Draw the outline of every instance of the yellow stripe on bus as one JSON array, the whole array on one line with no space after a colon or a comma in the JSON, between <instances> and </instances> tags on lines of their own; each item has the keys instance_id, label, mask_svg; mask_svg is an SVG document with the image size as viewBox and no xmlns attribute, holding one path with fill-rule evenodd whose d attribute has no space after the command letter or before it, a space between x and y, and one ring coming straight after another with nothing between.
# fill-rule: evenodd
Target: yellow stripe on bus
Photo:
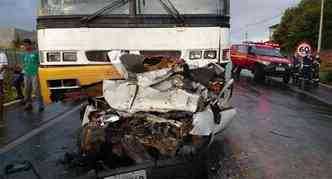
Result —
<instances>
[{"instance_id":1,"label":"yellow stripe on bus","mask_svg":"<svg viewBox=\"0 0 332 179\"><path fill-rule=\"evenodd\" d=\"M65 66L59 67L57 66L53 67L47 66L49 67L43 67L39 68L39 73L40 85L43 98L45 103L47 104L51 103L50 96L50 92L47 81L52 80L75 79L78 80L81 86L92 84L102 81L106 79L122 79L122 77L113 65L91 65L87 66L71 66L67 67Z\"/></svg>"}]
</instances>

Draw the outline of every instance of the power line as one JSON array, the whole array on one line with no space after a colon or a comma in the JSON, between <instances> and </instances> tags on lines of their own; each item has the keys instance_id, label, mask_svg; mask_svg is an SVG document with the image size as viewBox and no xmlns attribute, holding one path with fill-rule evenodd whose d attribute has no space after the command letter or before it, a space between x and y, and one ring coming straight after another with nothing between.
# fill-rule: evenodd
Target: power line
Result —
<instances>
[{"instance_id":1,"label":"power line","mask_svg":"<svg viewBox=\"0 0 332 179\"><path fill-rule=\"evenodd\" d=\"M283 16L284 12L283 8L278 9L283 12L276 15L272 16L268 18L263 19L256 22L247 24L237 30L233 31L232 32L232 36L238 37L242 37L243 38L243 34L241 33L245 32L244 37L247 41L248 37L248 29L250 28L252 29L254 27L258 27L255 25L262 24L263 24L280 17ZM295 5L297 4L299 0L293 0L295 1L294 4Z\"/></svg>"},{"instance_id":2,"label":"power line","mask_svg":"<svg viewBox=\"0 0 332 179\"><path fill-rule=\"evenodd\" d=\"M280 13L280 14L264 19L261 20L254 23L247 24L239 29L240 30L235 30L238 31L234 33L239 33L244 31L242 30L245 30L249 28L251 26L252 26L265 23L277 18L281 17L283 14L284 13Z\"/></svg>"},{"instance_id":3,"label":"power line","mask_svg":"<svg viewBox=\"0 0 332 179\"><path fill-rule=\"evenodd\" d=\"M241 37L241 35L243 39L242 33L244 32L245 33L244 36L245 41L248 41L249 39L249 35L248 30L249 28L253 28L253 26L257 26L256 25L265 23L277 18L281 17L284 14L282 13L268 18L266 18L261 20L253 23L248 24L244 26L238 30L234 32L232 32L232 35L237 37Z\"/></svg>"},{"instance_id":4,"label":"power line","mask_svg":"<svg viewBox=\"0 0 332 179\"><path fill-rule=\"evenodd\" d=\"M247 25L247 26L251 26L264 23L266 22L270 22L269 21L280 17L284 14L282 13L280 14L279 14L275 16L268 18L262 20L254 23L248 24Z\"/></svg>"}]
</instances>

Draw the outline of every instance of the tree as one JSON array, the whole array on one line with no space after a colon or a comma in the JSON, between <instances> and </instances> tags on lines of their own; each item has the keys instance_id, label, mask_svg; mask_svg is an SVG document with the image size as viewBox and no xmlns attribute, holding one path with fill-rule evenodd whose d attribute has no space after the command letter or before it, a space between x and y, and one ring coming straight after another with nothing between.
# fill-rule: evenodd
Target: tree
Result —
<instances>
[{"instance_id":1,"label":"tree","mask_svg":"<svg viewBox=\"0 0 332 179\"><path fill-rule=\"evenodd\" d=\"M302 0L298 5L298 6L287 9L284 14L281 20L280 24L273 35L273 40L277 43L281 44L281 47L285 50L289 52L293 52L298 44L304 41L311 44L314 48L317 47L318 36L320 15L321 0ZM332 42L331 44L332 36L332 0L326 0L324 23L323 42L323 49L332 48Z\"/></svg>"}]
</instances>

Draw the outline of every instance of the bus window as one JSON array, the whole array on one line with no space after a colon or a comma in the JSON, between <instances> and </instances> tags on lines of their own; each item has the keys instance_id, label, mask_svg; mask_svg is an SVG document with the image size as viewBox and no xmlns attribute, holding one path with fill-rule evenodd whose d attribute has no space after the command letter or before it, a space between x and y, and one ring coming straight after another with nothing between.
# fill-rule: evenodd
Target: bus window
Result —
<instances>
[{"instance_id":1,"label":"bus window","mask_svg":"<svg viewBox=\"0 0 332 179\"><path fill-rule=\"evenodd\" d=\"M109 10L105 11L106 16L108 14L129 15L129 8L128 1L122 1L122 5L120 0L54 0L40 0L39 16L60 15L83 15L92 14L110 4L119 2L120 4ZM173 6L178 10L180 14L208 14L229 15L229 0L195 0L197 1L189 0L170 0ZM137 10L138 14L168 14L162 4L160 0L137 0Z\"/></svg>"},{"instance_id":2,"label":"bus window","mask_svg":"<svg viewBox=\"0 0 332 179\"><path fill-rule=\"evenodd\" d=\"M229 0L196 0L197 1L189 0L170 0L170 1L174 7L178 10L180 14L210 14L229 15ZM137 0L138 2L137 7L139 15L140 14L168 14L166 10L163 7L160 1L161 0Z\"/></svg>"},{"instance_id":3,"label":"bus window","mask_svg":"<svg viewBox=\"0 0 332 179\"><path fill-rule=\"evenodd\" d=\"M38 44L41 56L39 72L41 91L46 104L73 92L81 92L85 96L87 87L107 79L119 80L124 78L114 65L112 58L107 55L114 51L121 51L122 53L139 54L146 57L145 64L151 65L161 60L171 58L181 59L187 63L190 68L202 67L212 63L229 63L230 33L229 0L109 0L39 0L39 14L37 23L38 35ZM129 4L132 9L129 15Z\"/></svg>"},{"instance_id":4,"label":"bus window","mask_svg":"<svg viewBox=\"0 0 332 179\"><path fill-rule=\"evenodd\" d=\"M111 3L118 1L116 0L40 0L39 16L60 15L77 15L90 14L94 13L99 10L108 5ZM125 3L125 4L121 6L117 6L117 7L105 12L105 14L129 14L129 8L128 3Z\"/></svg>"},{"instance_id":5,"label":"bus window","mask_svg":"<svg viewBox=\"0 0 332 179\"><path fill-rule=\"evenodd\" d=\"M87 51L86 54L88 60L92 62L110 62L110 60L108 56L109 51Z\"/></svg>"},{"instance_id":6,"label":"bus window","mask_svg":"<svg viewBox=\"0 0 332 179\"><path fill-rule=\"evenodd\" d=\"M239 45L237 48L238 52L240 53L247 54L248 52L248 47L244 45Z\"/></svg>"},{"instance_id":7,"label":"bus window","mask_svg":"<svg viewBox=\"0 0 332 179\"><path fill-rule=\"evenodd\" d=\"M60 62L61 60L61 56L60 52L48 52L47 55L47 61L50 62Z\"/></svg>"}]
</instances>

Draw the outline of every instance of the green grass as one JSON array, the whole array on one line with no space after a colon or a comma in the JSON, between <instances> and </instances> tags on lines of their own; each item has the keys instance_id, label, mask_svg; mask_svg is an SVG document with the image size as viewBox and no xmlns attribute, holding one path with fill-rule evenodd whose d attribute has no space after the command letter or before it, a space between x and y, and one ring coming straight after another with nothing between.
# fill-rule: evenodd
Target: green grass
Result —
<instances>
[{"instance_id":1,"label":"green grass","mask_svg":"<svg viewBox=\"0 0 332 179\"><path fill-rule=\"evenodd\" d=\"M322 59L322 62L320 68L320 79L322 83L328 84L332 85L332 60L330 58L326 57Z\"/></svg>"},{"instance_id":2,"label":"green grass","mask_svg":"<svg viewBox=\"0 0 332 179\"><path fill-rule=\"evenodd\" d=\"M320 78L322 83L324 83L332 85L332 70L330 71L324 71L320 72Z\"/></svg>"}]
</instances>

